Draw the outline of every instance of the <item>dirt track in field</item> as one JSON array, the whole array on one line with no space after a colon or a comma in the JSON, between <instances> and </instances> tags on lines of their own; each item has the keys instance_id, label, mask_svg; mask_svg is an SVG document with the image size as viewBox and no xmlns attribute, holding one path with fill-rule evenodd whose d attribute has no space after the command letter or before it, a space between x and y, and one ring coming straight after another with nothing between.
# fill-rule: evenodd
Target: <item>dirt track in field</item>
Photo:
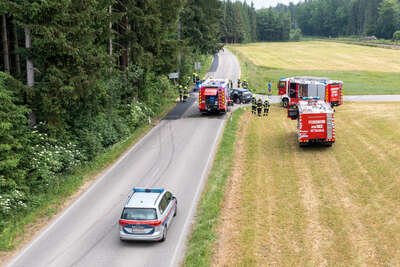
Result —
<instances>
[{"instance_id":1,"label":"dirt track in field","mask_svg":"<svg viewBox=\"0 0 400 267\"><path fill-rule=\"evenodd\" d=\"M400 133L400 110L397 103L348 103L336 110L336 142L332 148L319 147L299 148L296 141L296 122L286 118L284 110L274 105L268 118L257 118L248 114L244 115L239 133L235 171L230 180L222 213L218 239L213 260L215 266L400 266L400 214L398 210L400 203Z\"/></svg>"}]
</instances>

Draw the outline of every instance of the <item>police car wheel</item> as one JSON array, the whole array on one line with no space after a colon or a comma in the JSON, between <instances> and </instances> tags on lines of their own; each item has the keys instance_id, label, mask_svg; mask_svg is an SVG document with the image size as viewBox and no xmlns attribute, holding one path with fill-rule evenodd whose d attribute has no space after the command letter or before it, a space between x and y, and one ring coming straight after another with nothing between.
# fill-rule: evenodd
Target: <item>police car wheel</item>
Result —
<instances>
[{"instance_id":1,"label":"police car wheel","mask_svg":"<svg viewBox=\"0 0 400 267\"><path fill-rule=\"evenodd\" d=\"M165 225L163 231L163 235L161 240L159 241L164 242L166 240L167 234L167 225Z\"/></svg>"}]
</instances>

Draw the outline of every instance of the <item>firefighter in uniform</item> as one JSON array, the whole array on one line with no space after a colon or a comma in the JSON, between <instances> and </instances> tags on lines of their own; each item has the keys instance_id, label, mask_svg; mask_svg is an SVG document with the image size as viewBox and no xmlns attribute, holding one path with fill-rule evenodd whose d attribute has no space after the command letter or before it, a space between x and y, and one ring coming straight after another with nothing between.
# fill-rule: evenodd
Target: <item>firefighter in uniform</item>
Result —
<instances>
[{"instance_id":1,"label":"firefighter in uniform","mask_svg":"<svg viewBox=\"0 0 400 267\"><path fill-rule=\"evenodd\" d=\"M193 84L194 83L195 83L199 81L199 76L195 71L192 75Z\"/></svg>"},{"instance_id":2,"label":"firefighter in uniform","mask_svg":"<svg viewBox=\"0 0 400 267\"><path fill-rule=\"evenodd\" d=\"M248 84L246 80L242 80L244 81L241 83L243 88L247 89L248 88Z\"/></svg>"},{"instance_id":3,"label":"firefighter in uniform","mask_svg":"<svg viewBox=\"0 0 400 267\"><path fill-rule=\"evenodd\" d=\"M251 101L252 113L253 114L255 115L256 114L257 106L256 98L253 96Z\"/></svg>"},{"instance_id":4,"label":"firefighter in uniform","mask_svg":"<svg viewBox=\"0 0 400 267\"><path fill-rule=\"evenodd\" d=\"M188 86L185 86L183 92L183 102L187 101L188 97L189 97Z\"/></svg>"},{"instance_id":5,"label":"firefighter in uniform","mask_svg":"<svg viewBox=\"0 0 400 267\"><path fill-rule=\"evenodd\" d=\"M237 87L240 88L241 84L240 78L238 78L237 83Z\"/></svg>"},{"instance_id":6,"label":"firefighter in uniform","mask_svg":"<svg viewBox=\"0 0 400 267\"><path fill-rule=\"evenodd\" d=\"M268 116L269 110L270 105L269 100L270 99L266 98L263 105L264 112L263 114L264 116Z\"/></svg>"},{"instance_id":7,"label":"firefighter in uniform","mask_svg":"<svg viewBox=\"0 0 400 267\"><path fill-rule=\"evenodd\" d=\"M257 115L260 116L262 115L263 103L262 99L260 97L257 101Z\"/></svg>"},{"instance_id":8,"label":"firefighter in uniform","mask_svg":"<svg viewBox=\"0 0 400 267\"><path fill-rule=\"evenodd\" d=\"M183 102L183 96L184 92L182 84L181 86L180 84L178 90L179 88L179 96L180 102Z\"/></svg>"}]
</instances>

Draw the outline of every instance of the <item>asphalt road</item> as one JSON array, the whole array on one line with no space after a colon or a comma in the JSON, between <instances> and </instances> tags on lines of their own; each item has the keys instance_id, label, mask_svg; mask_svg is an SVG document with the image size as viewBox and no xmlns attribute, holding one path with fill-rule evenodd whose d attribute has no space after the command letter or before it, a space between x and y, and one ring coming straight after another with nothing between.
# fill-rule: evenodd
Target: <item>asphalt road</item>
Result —
<instances>
[{"instance_id":1,"label":"asphalt road","mask_svg":"<svg viewBox=\"0 0 400 267\"><path fill-rule=\"evenodd\" d=\"M180 103L154 128L98 179L88 190L60 215L14 258L8 265L13 266L139 266L177 266L182 261L188 236L193 222L195 210L212 161L213 154L224 124L225 116L201 116L197 110L197 96L193 93L188 103ZM133 186L152 187L164 187L176 194L178 201L178 214L168 232L167 240L162 243L142 243L120 242L118 232L118 220L124 204L130 191ZM240 74L240 67L236 58L229 51L217 54L209 75L218 78L236 79Z\"/></svg>"}]
</instances>

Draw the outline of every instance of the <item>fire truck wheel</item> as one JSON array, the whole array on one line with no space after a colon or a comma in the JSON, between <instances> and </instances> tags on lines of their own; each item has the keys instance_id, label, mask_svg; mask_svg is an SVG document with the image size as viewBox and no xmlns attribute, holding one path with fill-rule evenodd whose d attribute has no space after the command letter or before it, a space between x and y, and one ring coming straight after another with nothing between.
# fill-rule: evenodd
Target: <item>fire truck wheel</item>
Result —
<instances>
[{"instance_id":1,"label":"fire truck wheel","mask_svg":"<svg viewBox=\"0 0 400 267\"><path fill-rule=\"evenodd\" d=\"M300 142L299 145L299 147L305 147L309 144L302 142Z\"/></svg>"},{"instance_id":2,"label":"fire truck wheel","mask_svg":"<svg viewBox=\"0 0 400 267\"><path fill-rule=\"evenodd\" d=\"M287 99L283 99L282 102L282 106L285 108L287 108L288 104L288 100Z\"/></svg>"}]
</instances>

